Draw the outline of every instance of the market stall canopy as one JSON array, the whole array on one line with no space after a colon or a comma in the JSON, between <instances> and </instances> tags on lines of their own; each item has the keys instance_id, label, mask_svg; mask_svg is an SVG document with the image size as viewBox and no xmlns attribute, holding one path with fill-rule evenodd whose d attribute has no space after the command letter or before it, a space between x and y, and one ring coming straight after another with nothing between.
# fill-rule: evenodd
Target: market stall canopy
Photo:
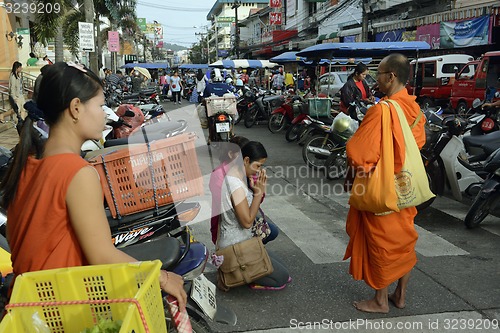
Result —
<instances>
[{"instance_id":1,"label":"market stall canopy","mask_svg":"<svg viewBox=\"0 0 500 333\"><path fill-rule=\"evenodd\" d=\"M294 63L304 66L327 65L331 63L333 65L337 64L344 65L351 63L354 64L361 62L365 64L372 62L372 58L343 58L321 59L316 62L312 60L308 60L307 58L298 56L296 52L286 52L272 58L268 60L271 62L274 62L279 64Z\"/></svg>"},{"instance_id":2,"label":"market stall canopy","mask_svg":"<svg viewBox=\"0 0 500 333\"><path fill-rule=\"evenodd\" d=\"M307 57L307 59L316 59L338 57L348 57L383 56L393 52L397 52L405 54L412 53L421 50L430 50L430 45L422 41L412 41L410 42L366 42L344 43L325 43L312 46L305 49L297 53L297 56Z\"/></svg>"},{"instance_id":3,"label":"market stall canopy","mask_svg":"<svg viewBox=\"0 0 500 333\"><path fill-rule=\"evenodd\" d=\"M225 68L236 68L234 69L241 68L273 68L279 65L268 60L262 60L240 59L236 59L232 60L220 60L213 63L209 65L210 67Z\"/></svg>"},{"instance_id":4,"label":"market stall canopy","mask_svg":"<svg viewBox=\"0 0 500 333\"><path fill-rule=\"evenodd\" d=\"M148 69L141 67L134 67L133 69L138 72L145 76L147 79L151 79L151 75L148 70Z\"/></svg>"},{"instance_id":5,"label":"market stall canopy","mask_svg":"<svg viewBox=\"0 0 500 333\"><path fill-rule=\"evenodd\" d=\"M162 63L128 63L120 67L123 68L132 68L137 67L151 69L161 69L170 68L170 66L169 64L165 62L166 63L160 62Z\"/></svg>"},{"instance_id":6,"label":"market stall canopy","mask_svg":"<svg viewBox=\"0 0 500 333\"><path fill-rule=\"evenodd\" d=\"M179 69L207 69L209 67L208 64L183 64L179 66Z\"/></svg>"},{"instance_id":7,"label":"market stall canopy","mask_svg":"<svg viewBox=\"0 0 500 333\"><path fill-rule=\"evenodd\" d=\"M327 65L331 63L333 65L337 64L342 65L352 64L355 65L359 63L363 63L367 65L367 64L371 63L373 59L371 58L333 58L329 59L320 59L318 62L319 65Z\"/></svg>"},{"instance_id":8,"label":"market stall canopy","mask_svg":"<svg viewBox=\"0 0 500 333\"><path fill-rule=\"evenodd\" d=\"M279 55L269 59L270 62L281 64L288 63L293 63L295 62L300 64L304 64L307 60L305 57L301 57L296 54L298 52L288 51L290 52L285 52Z\"/></svg>"}]
</instances>

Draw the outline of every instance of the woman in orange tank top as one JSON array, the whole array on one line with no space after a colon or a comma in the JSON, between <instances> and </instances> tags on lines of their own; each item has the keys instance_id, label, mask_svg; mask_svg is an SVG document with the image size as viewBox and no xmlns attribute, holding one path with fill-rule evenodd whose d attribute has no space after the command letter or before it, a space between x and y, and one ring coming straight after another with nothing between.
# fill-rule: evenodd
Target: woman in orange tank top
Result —
<instances>
[{"instance_id":1,"label":"woman in orange tank top","mask_svg":"<svg viewBox=\"0 0 500 333\"><path fill-rule=\"evenodd\" d=\"M0 203L8 212L7 238L10 246L14 272L17 276L25 272L75 266L133 262L137 260L114 247L103 204L103 194L97 171L80 157L80 148L87 139L100 139L107 118L103 110L104 98L101 82L93 72L81 65L59 62L49 67L40 85L37 106L50 128L49 138L43 147L35 141L33 122L28 116L25 121L15 153L14 161L0 186L2 197ZM183 280L177 274L160 271L160 286L164 291L178 299L181 309L185 308L187 296L183 288Z\"/></svg>"}]
</instances>

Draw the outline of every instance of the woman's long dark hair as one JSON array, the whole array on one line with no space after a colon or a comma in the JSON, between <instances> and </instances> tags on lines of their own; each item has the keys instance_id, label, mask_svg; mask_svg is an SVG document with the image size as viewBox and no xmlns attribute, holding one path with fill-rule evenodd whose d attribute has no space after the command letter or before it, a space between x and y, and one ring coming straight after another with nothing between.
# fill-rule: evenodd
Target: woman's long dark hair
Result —
<instances>
[{"instance_id":1,"label":"woman's long dark hair","mask_svg":"<svg viewBox=\"0 0 500 333\"><path fill-rule=\"evenodd\" d=\"M197 77L198 82L199 81L203 80L204 75L201 69L198 69L196 79Z\"/></svg>"},{"instance_id":2,"label":"woman's long dark hair","mask_svg":"<svg viewBox=\"0 0 500 333\"><path fill-rule=\"evenodd\" d=\"M12 68L11 73L12 74L14 75L16 79L20 79L19 78L17 74L17 69L20 67L22 67L22 63L18 62L20 61L15 61L13 64Z\"/></svg>"},{"instance_id":3,"label":"woman's long dark hair","mask_svg":"<svg viewBox=\"0 0 500 333\"><path fill-rule=\"evenodd\" d=\"M363 73L368 70L368 66L361 62L356 65L356 66L353 73L349 75L349 78L351 78L355 75L359 75L359 74Z\"/></svg>"},{"instance_id":4,"label":"woman's long dark hair","mask_svg":"<svg viewBox=\"0 0 500 333\"><path fill-rule=\"evenodd\" d=\"M96 96L102 88L101 80L90 70L79 65L69 65L63 62L59 62L50 66L44 73L40 86L37 102L37 107L43 111L45 122L50 126L57 123L74 98L78 98L84 103ZM16 194L20 176L30 155L34 155L38 158L41 158L43 151L42 143L39 135L33 127L33 121L30 117L26 117L22 130L21 130L19 142L15 149L12 163L6 173L0 185L0 206L7 210L10 204L13 200Z\"/></svg>"},{"instance_id":5,"label":"woman's long dark hair","mask_svg":"<svg viewBox=\"0 0 500 333\"><path fill-rule=\"evenodd\" d=\"M242 158L248 157L251 163L268 157L267 152L263 145L259 142L255 141L250 141L243 145L241 149L242 154Z\"/></svg>"}]
</instances>

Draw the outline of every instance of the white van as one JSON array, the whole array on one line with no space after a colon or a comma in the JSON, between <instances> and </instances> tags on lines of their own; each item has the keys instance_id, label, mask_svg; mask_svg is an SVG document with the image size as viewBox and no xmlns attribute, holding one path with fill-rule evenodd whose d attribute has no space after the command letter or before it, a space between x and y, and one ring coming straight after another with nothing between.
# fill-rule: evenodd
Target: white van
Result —
<instances>
[{"instance_id":1,"label":"white van","mask_svg":"<svg viewBox=\"0 0 500 333\"><path fill-rule=\"evenodd\" d=\"M448 105L451 92L451 88L455 79L455 74L459 72L468 62L474 60L472 56L464 54L449 54L437 56L418 58L417 75L415 78L414 74L417 61L415 60L411 61L410 79L407 85L408 94L415 94L418 98L417 100L422 108L437 105Z\"/></svg>"}]
</instances>

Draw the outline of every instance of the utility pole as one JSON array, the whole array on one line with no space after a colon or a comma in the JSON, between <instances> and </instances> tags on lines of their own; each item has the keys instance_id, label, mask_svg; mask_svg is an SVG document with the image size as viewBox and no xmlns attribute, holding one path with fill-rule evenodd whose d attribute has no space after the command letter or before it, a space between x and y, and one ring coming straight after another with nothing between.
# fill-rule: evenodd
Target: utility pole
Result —
<instances>
[{"instance_id":1,"label":"utility pole","mask_svg":"<svg viewBox=\"0 0 500 333\"><path fill-rule=\"evenodd\" d=\"M236 57L238 60L240 56L239 51L240 38L238 22L238 9L241 4L241 2L240 1L236 1L232 6L231 8L235 10L235 51Z\"/></svg>"},{"instance_id":2,"label":"utility pole","mask_svg":"<svg viewBox=\"0 0 500 333\"><path fill-rule=\"evenodd\" d=\"M362 42L367 42L368 40L368 14L370 11L370 6L368 0L362 0Z\"/></svg>"},{"instance_id":3,"label":"utility pole","mask_svg":"<svg viewBox=\"0 0 500 333\"><path fill-rule=\"evenodd\" d=\"M84 3L85 17L85 21L93 24L95 29L96 22L95 22L94 18L95 14L94 9L94 5L93 0L85 0ZM91 70L95 73L98 73L97 54L96 52L90 52L88 53L89 57L89 66ZM93 34L95 35L94 30Z\"/></svg>"},{"instance_id":4,"label":"utility pole","mask_svg":"<svg viewBox=\"0 0 500 333\"><path fill-rule=\"evenodd\" d=\"M214 22L215 24L215 48L216 52L215 61L219 60L218 59L218 26L217 19L216 17Z\"/></svg>"}]
</instances>

